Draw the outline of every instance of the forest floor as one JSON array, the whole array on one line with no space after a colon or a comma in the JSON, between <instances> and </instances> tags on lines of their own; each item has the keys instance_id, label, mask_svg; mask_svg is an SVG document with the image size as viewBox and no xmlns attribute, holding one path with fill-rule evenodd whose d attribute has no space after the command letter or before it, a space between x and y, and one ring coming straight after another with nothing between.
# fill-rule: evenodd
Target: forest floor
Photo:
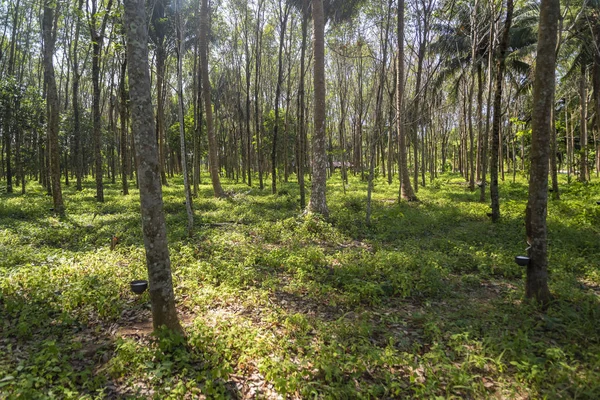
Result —
<instances>
[{"instance_id":1,"label":"forest floor","mask_svg":"<svg viewBox=\"0 0 600 400\"><path fill-rule=\"evenodd\" d=\"M186 338L152 333L148 293L138 296L129 291L129 281L146 277L138 192L123 197L119 185L106 185L106 202L98 205L91 180L82 192L64 187L67 215L57 219L51 211L52 201L36 183L30 183L27 196L0 194L0 398L155 398L159 399L218 398L542 398L600 399L600 204L600 180L584 185L561 178L561 200L549 202L549 241L550 287L555 298L545 313L523 300L525 270L514 263L514 256L525 254L524 212L528 189L524 177L501 183L501 221L493 225L487 216L490 205L478 202L479 192L471 193L460 176L447 174L418 190L419 203L396 203L398 183L376 182L371 225L365 223L366 184L352 176L344 194L338 172L328 183L328 200L331 216L327 221L301 214L296 183L281 183L279 195L227 181L223 182L230 195L226 200L213 199L207 176L194 203L196 225L194 238L186 238L186 216L181 179L172 179L164 194L176 298ZM112 235L120 238L115 250L110 249Z\"/></svg>"}]
</instances>

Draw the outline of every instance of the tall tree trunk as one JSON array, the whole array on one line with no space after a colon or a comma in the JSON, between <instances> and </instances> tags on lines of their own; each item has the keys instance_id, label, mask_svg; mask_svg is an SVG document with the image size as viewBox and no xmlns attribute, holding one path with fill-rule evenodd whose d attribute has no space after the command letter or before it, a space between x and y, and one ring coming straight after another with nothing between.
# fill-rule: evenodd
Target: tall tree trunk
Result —
<instances>
[{"instance_id":1,"label":"tall tree trunk","mask_svg":"<svg viewBox=\"0 0 600 400\"><path fill-rule=\"evenodd\" d=\"M499 192L498 179L498 168L500 141L500 129L502 114L501 104L502 94L502 83L504 79L505 60L509 42L509 33L512 21L513 7L513 0L507 0L507 7L503 33L501 39L498 50L498 54L496 76L496 90L494 98L494 111L492 125L492 137L491 160L490 166L491 170L491 184L490 188L491 196L492 221L497 222L500 217Z\"/></svg>"},{"instance_id":2,"label":"tall tree trunk","mask_svg":"<svg viewBox=\"0 0 600 400\"><path fill-rule=\"evenodd\" d=\"M483 131L481 156L482 160L481 175L480 197L479 202L485 202L486 198L487 175L488 165L488 161L491 157L488 153L489 137L491 103L493 87L493 63L495 28L494 30L495 24L491 24L488 54L487 92L486 117L486 123L485 130ZM493 2L490 2L491 8L491 15L495 14Z\"/></svg>"},{"instance_id":3,"label":"tall tree trunk","mask_svg":"<svg viewBox=\"0 0 600 400\"><path fill-rule=\"evenodd\" d=\"M529 195L526 213L526 223L527 235L530 246L529 254L530 261L527 267L526 297L534 299L545 306L551 298L547 282L548 275L547 270L548 263L547 256L547 227L546 223L549 158L549 144L552 125L551 121L554 95L557 30L558 19L560 12L560 5L558 0L541 0L537 55L533 93L532 128L531 165L529 185Z\"/></svg>"},{"instance_id":4,"label":"tall tree trunk","mask_svg":"<svg viewBox=\"0 0 600 400\"><path fill-rule=\"evenodd\" d=\"M116 96L113 92L114 88L114 72L112 72L110 89L109 92L109 132L111 135L111 139L109 142L108 154L110 159L110 176L112 184L116 184L116 167L115 144L117 141L117 137L115 119L116 100Z\"/></svg>"},{"instance_id":5,"label":"tall tree trunk","mask_svg":"<svg viewBox=\"0 0 600 400\"><path fill-rule=\"evenodd\" d=\"M158 162L158 154L155 131L148 64L148 42L147 19L144 11L145 7L145 0L124 0L124 6L128 47L127 51L132 121L132 130L135 138L137 155L139 160L138 169L142 219L149 283L149 289L152 306L153 325L155 330L164 325L171 331L182 332L176 310L166 232L166 223L164 218L162 192Z\"/></svg>"},{"instance_id":6,"label":"tall tree trunk","mask_svg":"<svg viewBox=\"0 0 600 400\"><path fill-rule=\"evenodd\" d=\"M296 139L296 153L297 173L300 196L300 206L303 211L306 207L306 193L304 177L305 177L305 169L304 171L306 157L305 148L305 96L305 77L306 73L305 66L307 42L308 30L308 10L309 0L302 0L302 37L300 61L300 79L298 91L298 101L297 105L298 125Z\"/></svg>"},{"instance_id":7,"label":"tall tree trunk","mask_svg":"<svg viewBox=\"0 0 600 400\"><path fill-rule=\"evenodd\" d=\"M587 141L588 137L587 132L587 118L588 114L587 109L587 81L586 77L587 73L587 65L583 61L581 65L580 88L580 101L581 105L580 120L580 168L579 181L587 183L589 174L588 172L587 153Z\"/></svg>"},{"instance_id":8,"label":"tall tree trunk","mask_svg":"<svg viewBox=\"0 0 600 400\"><path fill-rule=\"evenodd\" d=\"M194 161L195 178L194 179L194 196L198 195L199 186L202 180L201 175L202 147L202 135L204 119L203 104L202 78L201 47L198 37L197 46L198 58L197 62L196 77L197 82L195 98L196 98L196 108L195 112L196 116L195 120ZM201 18L200 9L199 12L199 19Z\"/></svg>"},{"instance_id":9,"label":"tall tree trunk","mask_svg":"<svg viewBox=\"0 0 600 400\"><path fill-rule=\"evenodd\" d=\"M120 89L120 129L121 137L120 142L121 164L121 175L123 196L129 194L128 187L129 189L128 180L128 161L129 157L127 149L127 90L125 80L127 65L127 60L126 57L121 64Z\"/></svg>"},{"instance_id":10,"label":"tall tree trunk","mask_svg":"<svg viewBox=\"0 0 600 400\"><path fill-rule=\"evenodd\" d=\"M477 65L477 138L477 149L476 172L476 179L482 183L483 181L482 172L483 168L482 164L487 155L483 154L483 138L484 134L483 129L483 96L484 90L483 79L482 62L480 61Z\"/></svg>"},{"instance_id":11,"label":"tall tree trunk","mask_svg":"<svg viewBox=\"0 0 600 400\"><path fill-rule=\"evenodd\" d=\"M184 187L186 202L186 210L188 221L188 237L192 237L193 233L194 220L193 213L191 195L191 191L187 166L187 159L185 141L184 101L183 98L183 67L184 45L184 26L181 14L181 0L176 0L177 16L177 85L178 107L179 130L180 134L181 156L181 164L184 183Z\"/></svg>"},{"instance_id":12,"label":"tall tree trunk","mask_svg":"<svg viewBox=\"0 0 600 400\"><path fill-rule=\"evenodd\" d=\"M476 170L475 166L476 162L475 157L475 145L474 140L475 138L473 126L473 100L475 88L475 80L477 73L479 62L477 59L478 33L478 0L475 0L471 16L471 65L470 81L468 91L469 100L468 109L469 137L470 148L469 150L470 172L469 187L470 191L475 191L475 178Z\"/></svg>"},{"instance_id":13,"label":"tall tree trunk","mask_svg":"<svg viewBox=\"0 0 600 400\"><path fill-rule=\"evenodd\" d=\"M74 165L76 177L76 191L82 191L83 167L83 159L82 138L79 103L79 87L81 75L79 72L78 47L81 22L80 14L83 6L83 0L79 0L75 33L73 48L72 66L73 70L72 99L73 106L74 132L75 167Z\"/></svg>"},{"instance_id":14,"label":"tall tree trunk","mask_svg":"<svg viewBox=\"0 0 600 400\"><path fill-rule=\"evenodd\" d=\"M388 134L387 153L388 185L391 185L393 182L394 168L394 160L395 146L394 147L395 140L393 127L394 121L394 109L393 104L395 99L396 89L396 84L391 84L392 89L388 91L389 96L388 117ZM393 68L392 76L396 77L397 71L397 67L396 63L392 60Z\"/></svg>"},{"instance_id":15,"label":"tall tree trunk","mask_svg":"<svg viewBox=\"0 0 600 400\"><path fill-rule=\"evenodd\" d=\"M201 127L202 122L200 119L201 95L200 84L198 73L194 73L194 102L193 106L194 110L194 122L193 145L193 196L197 197L199 192L200 178L200 158L201 160L199 141L200 141ZM198 59L199 57L197 45L195 47L194 64L193 71L198 71Z\"/></svg>"},{"instance_id":16,"label":"tall tree trunk","mask_svg":"<svg viewBox=\"0 0 600 400\"><path fill-rule=\"evenodd\" d=\"M103 177L102 144L101 117L100 110L100 101L101 94L99 81L100 79L100 60L106 26L113 0L109 0L103 15L100 29L97 25L98 12L97 5L97 0L91 0L92 9L90 17L90 29L93 53L92 58L92 82L93 94L92 98L93 130L94 157L95 163L96 185L96 198L98 202L104 202Z\"/></svg>"},{"instance_id":17,"label":"tall tree trunk","mask_svg":"<svg viewBox=\"0 0 600 400\"><path fill-rule=\"evenodd\" d=\"M390 0L388 3L385 28L382 29L380 40L382 48L382 58L377 85L377 90L375 112L375 123L371 140L371 150L369 166L368 188L366 214L366 224L369 225L371 216L371 203L374 184L375 155L378 142L383 134L383 97L385 82L385 77L387 62L388 43L391 17L392 1Z\"/></svg>"},{"instance_id":18,"label":"tall tree trunk","mask_svg":"<svg viewBox=\"0 0 600 400\"><path fill-rule=\"evenodd\" d=\"M397 70L397 119L398 141L400 192L400 198L409 201L418 201L411 185L408 169L406 143L404 121L404 111L403 107L404 97L404 0L398 0L398 22L397 36L398 48L397 61L398 65Z\"/></svg>"},{"instance_id":19,"label":"tall tree trunk","mask_svg":"<svg viewBox=\"0 0 600 400\"><path fill-rule=\"evenodd\" d=\"M361 177L361 181L364 181L363 154L362 148L363 142L363 128L364 104L363 93L364 71L363 67L364 63L362 49L362 44L359 44L360 57L358 61L359 63L357 74L358 86L357 106L358 114L356 121L356 131L354 147L354 167L355 173L360 171Z\"/></svg>"},{"instance_id":20,"label":"tall tree trunk","mask_svg":"<svg viewBox=\"0 0 600 400\"><path fill-rule=\"evenodd\" d=\"M201 59L203 100L205 105L206 121L208 135L209 157L211 179L215 197L226 197L221 185L219 173L220 170L219 165L217 143L214 124L211 97L211 90L208 66L208 34L210 29L209 22L209 15L208 0L202 0L201 7L200 34L199 33Z\"/></svg>"},{"instance_id":21,"label":"tall tree trunk","mask_svg":"<svg viewBox=\"0 0 600 400\"><path fill-rule=\"evenodd\" d=\"M56 84L53 62L52 58L55 50L56 35L58 15L55 11L54 4L48 0L44 2L43 27L44 52L43 57L47 99L48 141L50 148L50 169L52 193L54 208L54 212L59 215L64 215L65 211L62 196L61 184L59 144L59 101Z\"/></svg>"},{"instance_id":22,"label":"tall tree trunk","mask_svg":"<svg viewBox=\"0 0 600 400\"><path fill-rule=\"evenodd\" d=\"M282 7L281 0L279 0L280 30L278 64L278 75L276 88L275 105L275 122L273 132L272 153L271 157L272 167L272 193L277 194L277 144L279 125L279 106L283 76L283 51L287 21L289 13L289 7L287 4L283 10Z\"/></svg>"},{"instance_id":23,"label":"tall tree trunk","mask_svg":"<svg viewBox=\"0 0 600 400\"><path fill-rule=\"evenodd\" d=\"M14 125L13 125L15 137L15 153L16 181L17 185L21 184L21 194L26 194L25 181L23 171L24 170L23 165L24 163L21 156L21 148L23 137L23 126L18 122L18 118L14 118ZM9 72L9 76L15 76L17 82L22 82L22 73L18 73L15 75L14 71L16 55L16 45L17 39L16 34L20 27L19 9L20 1L18 0L15 8L13 24L13 29L11 41ZM15 99L14 108L14 113L15 117L20 114L20 99L18 95ZM30 32L30 26L26 31ZM27 37L29 37L29 33L27 33Z\"/></svg>"},{"instance_id":24,"label":"tall tree trunk","mask_svg":"<svg viewBox=\"0 0 600 400\"><path fill-rule=\"evenodd\" d=\"M167 22L165 16L165 5L163 0L159 0L154 3L152 20L154 37L153 36L156 47L156 54L155 58L156 68L156 91L157 95L156 108L156 139L158 143L159 161L159 165L161 180L162 184L166 186L168 183L165 169L166 167L166 161L165 156L166 150L165 135L166 137L165 116L165 79L167 55L166 52L166 41L165 41Z\"/></svg>"},{"instance_id":25,"label":"tall tree trunk","mask_svg":"<svg viewBox=\"0 0 600 400\"><path fill-rule=\"evenodd\" d=\"M250 105L251 67L251 56L249 46L249 33L248 8L248 4L245 4L245 11L244 26L245 36L244 46L245 48L245 72L246 82L245 80L246 88L246 102L245 106L246 111L245 116L246 152L246 164L248 180L248 186L252 187L252 137L250 125L251 117Z\"/></svg>"},{"instance_id":26,"label":"tall tree trunk","mask_svg":"<svg viewBox=\"0 0 600 400\"><path fill-rule=\"evenodd\" d=\"M12 143L12 130L16 127L17 123L15 122L16 118L12 115L16 115L16 110L12 110L14 105L12 99L9 99L5 117L4 118L4 123L3 136L5 141L4 145L6 154L6 167L7 193L13 193L13 174L11 161ZM10 47L8 63L8 75L13 77L14 71L16 54L15 53L17 37L20 5L20 0L17 0L14 9Z\"/></svg>"},{"instance_id":27,"label":"tall tree trunk","mask_svg":"<svg viewBox=\"0 0 600 400\"><path fill-rule=\"evenodd\" d=\"M557 135L555 123L554 106L552 107L550 138L550 170L552 186L552 198L559 201L560 197L558 183L558 176L557 153ZM554 105L554 96L552 99L552 104ZM516 169L516 165L512 167Z\"/></svg>"},{"instance_id":28,"label":"tall tree trunk","mask_svg":"<svg viewBox=\"0 0 600 400\"><path fill-rule=\"evenodd\" d=\"M288 183L290 173L289 140L290 132L289 123L291 116L291 105L292 95L291 97L292 89L292 68L293 64L292 59L292 51L294 40L294 29L290 27L287 49L287 63L288 61L287 74L286 103L284 135L284 156L285 160L284 165L284 182ZM293 27L295 22L294 19L294 13L291 16L290 26Z\"/></svg>"},{"instance_id":29,"label":"tall tree trunk","mask_svg":"<svg viewBox=\"0 0 600 400\"><path fill-rule=\"evenodd\" d=\"M388 91L389 98L388 115L388 132L387 155L388 185L391 185L393 182L394 166L394 160L395 146L394 147L395 140L393 127L394 121L394 109L393 104L395 99L396 89L396 84L391 84L391 90ZM397 71L397 67L396 63L392 60L393 67L392 76L396 77Z\"/></svg>"},{"instance_id":30,"label":"tall tree trunk","mask_svg":"<svg viewBox=\"0 0 600 400\"><path fill-rule=\"evenodd\" d=\"M326 134L325 130L326 126L325 78L324 47L324 17L323 0L312 0L313 28L314 78L314 131L312 143L312 174L311 196L308 209L312 212L320 214L327 217L329 213L326 200L327 159L326 148Z\"/></svg>"},{"instance_id":31,"label":"tall tree trunk","mask_svg":"<svg viewBox=\"0 0 600 400\"><path fill-rule=\"evenodd\" d=\"M595 167L597 177L600 172L600 146L597 140L600 132L600 55L600 50L594 46L594 58L592 75L593 95L594 100L593 102L595 109L596 116L595 120L596 122L596 129L594 132L595 156ZM594 38L596 44L600 43L600 21L596 21L594 28Z\"/></svg>"},{"instance_id":32,"label":"tall tree trunk","mask_svg":"<svg viewBox=\"0 0 600 400\"><path fill-rule=\"evenodd\" d=\"M256 32L255 43L255 84L254 88L255 110L255 129L257 149L257 162L259 177L259 186L260 190L264 190L263 173L263 155L261 139L262 121L262 113L260 101L261 65L262 43L261 19L264 12L263 8L264 2L263 0L259 0L258 3Z\"/></svg>"},{"instance_id":33,"label":"tall tree trunk","mask_svg":"<svg viewBox=\"0 0 600 400\"><path fill-rule=\"evenodd\" d=\"M165 94L164 96L165 88L165 72L166 54L163 45L157 45L156 57L157 71L156 75L157 97L157 101L156 120L157 124L156 129L156 134L158 146L160 175L162 184L166 186L168 185L166 170L166 159L165 155L166 149L165 138L166 134L165 121Z\"/></svg>"}]
</instances>

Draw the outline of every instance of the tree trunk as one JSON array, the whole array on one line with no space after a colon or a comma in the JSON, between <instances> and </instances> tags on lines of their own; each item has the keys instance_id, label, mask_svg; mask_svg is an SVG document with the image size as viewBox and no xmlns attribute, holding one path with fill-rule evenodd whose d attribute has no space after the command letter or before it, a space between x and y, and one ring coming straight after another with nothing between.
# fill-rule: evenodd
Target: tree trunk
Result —
<instances>
[{"instance_id":1,"label":"tree trunk","mask_svg":"<svg viewBox=\"0 0 600 400\"><path fill-rule=\"evenodd\" d=\"M554 96L552 99L552 110L550 136L550 170L552 186L552 198L559 201L560 197L558 183L558 176L557 153L557 135L555 123L554 112ZM516 166L513 167L516 169Z\"/></svg>"},{"instance_id":2,"label":"tree trunk","mask_svg":"<svg viewBox=\"0 0 600 400\"><path fill-rule=\"evenodd\" d=\"M59 135L59 100L56 85L53 62L52 59L55 49L58 12L55 16L54 4L50 1L44 1L43 28L44 50L44 74L47 90L47 100L48 142L50 146L49 152L50 160L50 170L52 193L54 208L54 212L59 215L64 215L65 210L62 197L61 182L59 144L58 133Z\"/></svg>"},{"instance_id":3,"label":"tree trunk","mask_svg":"<svg viewBox=\"0 0 600 400\"><path fill-rule=\"evenodd\" d=\"M166 232L166 224L163 211L162 189L160 183L160 173L158 163L158 153L155 133L148 64L148 47L147 20L145 13L140 11L145 9L145 2L141 0L124 0L126 25L125 23L128 45L127 54L129 66L128 70L132 119L132 130L135 138L137 155L139 160L138 169L142 219L149 283L149 289L152 306L153 325L155 330L164 325L167 329L177 332L182 332L176 310Z\"/></svg>"},{"instance_id":4,"label":"tree trunk","mask_svg":"<svg viewBox=\"0 0 600 400\"><path fill-rule=\"evenodd\" d=\"M202 0L201 9L200 34L199 33L201 59L202 79L202 88L206 117L206 122L208 134L210 173L215 197L226 197L221 185L219 173L219 162L217 148L217 143L214 124L211 97L211 90L208 66L208 35L210 28L208 15L209 11L208 4L208 0Z\"/></svg>"},{"instance_id":5,"label":"tree trunk","mask_svg":"<svg viewBox=\"0 0 600 400\"><path fill-rule=\"evenodd\" d=\"M83 167L83 159L82 138L79 103L79 87L81 75L79 72L78 48L80 27L81 25L79 15L83 6L83 0L78 0L78 11L73 48L73 56L72 60L73 66L72 103L73 103L74 135L75 165L74 167L76 176L76 191L82 191Z\"/></svg>"},{"instance_id":6,"label":"tree trunk","mask_svg":"<svg viewBox=\"0 0 600 400\"><path fill-rule=\"evenodd\" d=\"M287 49L287 60L288 64L287 71L286 108L285 114L284 141L284 182L288 183L290 173L289 140L290 132L291 102L292 98L291 94L292 82L292 68L293 64L292 59L292 51L294 40L294 32L293 28L290 28ZM294 13L291 16L290 26L293 27L295 22L294 19Z\"/></svg>"},{"instance_id":7,"label":"tree trunk","mask_svg":"<svg viewBox=\"0 0 600 400\"><path fill-rule=\"evenodd\" d=\"M476 165L475 145L474 141L475 137L473 126L473 100L475 88L475 78L477 74L479 61L477 59L478 33L478 0L475 0L472 13L471 14L471 54L471 71L468 92L469 100L468 109L469 139L470 147L469 151L470 171L469 187L470 191L475 191L475 176L476 172L475 163Z\"/></svg>"},{"instance_id":8,"label":"tree trunk","mask_svg":"<svg viewBox=\"0 0 600 400\"><path fill-rule=\"evenodd\" d=\"M392 84L389 93L388 120L388 134L387 151L387 155L388 185L393 184L394 164L394 152L395 148L394 143L393 127L394 119L394 109L393 105L397 88L395 84ZM392 76L396 77L397 71L397 67L396 63L392 61L393 67L393 71Z\"/></svg>"},{"instance_id":9,"label":"tree trunk","mask_svg":"<svg viewBox=\"0 0 600 400\"><path fill-rule=\"evenodd\" d=\"M487 92L486 117L486 123L485 130L483 131L481 156L482 160L481 175L481 179L480 202L485 202L486 198L487 175L489 155L488 152L489 138L490 118L490 114L493 85L493 70L494 38L495 34L494 23L491 26L488 54ZM491 11L492 15L495 13L493 5Z\"/></svg>"},{"instance_id":10,"label":"tree trunk","mask_svg":"<svg viewBox=\"0 0 600 400\"><path fill-rule=\"evenodd\" d=\"M198 39L197 49L198 53L197 77L196 98L196 116L195 127L194 168L195 172L194 185L194 191L195 197L198 193L199 187L202 181L201 176L202 146L202 135L204 118L203 105L202 78L201 55L201 47Z\"/></svg>"},{"instance_id":11,"label":"tree trunk","mask_svg":"<svg viewBox=\"0 0 600 400\"><path fill-rule=\"evenodd\" d=\"M109 0L105 11L100 30L98 30L97 23L97 0L91 0L92 10L90 18L90 29L93 53L92 58L92 82L93 94L92 99L93 131L94 156L95 164L96 186L96 198L98 202L104 202L103 179L102 142L101 120L100 109L100 98L101 94L99 82L100 78L100 60L106 25L112 4L112 0Z\"/></svg>"},{"instance_id":12,"label":"tree trunk","mask_svg":"<svg viewBox=\"0 0 600 400\"><path fill-rule=\"evenodd\" d=\"M507 0L506 18L503 32L499 46L498 53L496 77L496 90L494 98L492 129L492 137L491 160L490 166L491 172L491 184L490 188L491 196L492 221L497 222L500 217L499 192L498 179L498 167L500 143L500 129L502 114L501 104L502 94L502 82L504 78L505 60L509 42L509 32L512 20L513 8L513 0Z\"/></svg>"},{"instance_id":13,"label":"tree trunk","mask_svg":"<svg viewBox=\"0 0 600 400\"><path fill-rule=\"evenodd\" d=\"M371 150L369 167L368 188L366 214L366 225L370 225L371 211L371 203L374 184L374 178L375 156L377 146L383 134L383 97L385 82L385 77L387 62L388 43L391 17L392 1L390 0L388 3L385 27L381 34L380 41L382 48L382 58L377 85L377 89L375 113L375 123L371 140Z\"/></svg>"},{"instance_id":14,"label":"tree trunk","mask_svg":"<svg viewBox=\"0 0 600 400\"><path fill-rule=\"evenodd\" d=\"M324 19L323 0L312 0L313 28L314 76L314 123L312 169L312 187L311 196L309 204L309 210L327 217L329 213L326 200L327 157L326 148L325 115L326 117L325 86L324 31Z\"/></svg>"},{"instance_id":15,"label":"tree trunk","mask_svg":"<svg viewBox=\"0 0 600 400\"><path fill-rule=\"evenodd\" d=\"M116 97L113 92L114 88L114 71L111 77L111 82L109 94L109 132L111 135L111 139L109 145L108 154L110 158L110 176L112 184L116 184L116 167L115 144L117 141L117 137L115 119Z\"/></svg>"},{"instance_id":16,"label":"tree trunk","mask_svg":"<svg viewBox=\"0 0 600 400\"><path fill-rule=\"evenodd\" d=\"M128 181L128 162L127 139L127 92L125 80L127 62L126 57L121 64L120 91L120 125L121 137L120 141L121 163L121 175L123 195L129 195L128 188L129 188Z\"/></svg>"},{"instance_id":17,"label":"tree trunk","mask_svg":"<svg viewBox=\"0 0 600 400\"><path fill-rule=\"evenodd\" d=\"M156 91L157 95L156 104L156 139L158 144L160 176L162 184L166 186L168 183L165 169L166 165L165 155L166 151L165 136L165 95L164 95L166 63L167 59L165 37L166 23L165 13L163 0L159 0L154 3L153 15L152 17L153 31L155 35L154 40L156 47L156 54L155 58L156 70Z\"/></svg>"},{"instance_id":18,"label":"tree trunk","mask_svg":"<svg viewBox=\"0 0 600 400\"><path fill-rule=\"evenodd\" d=\"M398 50L397 61L398 65L397 70L397 119L398 141L400 192L400 198L409 201L418 201L411 185L408 169L406 143L404 121L404 111L403 107L404 95L404 0L398 0L398 27L397 34Z\"/></svg>"},{"instance_id":19,"label":"tree trunk","mask_svg":"<svg viewBox=\"0 0 600 400\"><path fill-rule=\"evenodd\" d=\"M597 141L598 134L600 133L600 57L600 53L597 48L595 48L594 55L594 59L592 75L593 93L594 100L593 102L595 109L596 118L595 119L597 128L594 132L595 157L594 161L597 177L600 171L600 147ZM600 43L600 21L596 21L594 28L594 38L596 44Z\"/></svg>"},{"instance_id":20,"label":"tree trunk","mask_svg":"<svg viewBox=\"0 0 600 400\"><path fill-rule=\"evenodd\" d=\"M245 14L244 23L245 39L244 43L245 49L245 60L246 94L246 102L245 106L246 111L245 118L246 149L246 164L248 180L248 186L252 187L252 136L250 127L251 123L250 124L251 119L250 102L251 56L249 46L249 34L248 7L248 3L245 6Z\"/></svg>"},{"instance_id":21,"label":"tree trunk","mask_svg":"<svg viewBox=\"0 0 600 400\"><path fill-rule=\"evenodd\" d=\"M9 99L5 113L3 135L5 140L6 162L7 193L13 193L13 174L11 161L12 143L12 131L18 129L17 114L18 112L16 108L16 99ZM17 0L14 6L14 13L12 23L12 28L10 46L8 65L8 75L13 77L16 57L16 46L19 23L20 0ZM15 160L17 164L17 170L19 167L19 161Z\"/></svg>"},{"instance_id":22,"label":"tree trunk","mask_svg":"<svg viewBox=\"0 0 600 400\"><path fill-rule=\"evenodd\" d=\"M273 131L272 154L271 156L272 160L272 193L277 194L277 144L279 125L279 106L283 76L283 51L287 21L289 13L289 6L286 5L285 9L282 10L281 0L279 0L280 26L280 30L278 64L278 73L276 89L275 104L275 122Z\"/></svg>"},{"instance_id":23,"label":"tree trunk","mask_svg":"<svg viewBox=\"0 0 600 400\"><path fill-rule=\"evenodd\" d=\"M587 65L583 61L581 65L580 88L580 101L581 105L580 120L580 173L578 178L580 182L587 182L589 174L588 174L587 151L587 118L588 114L587 109L587 82L586 78L587 70Z\"/></svg>"},{"instance_id":24,"label":"tree trunk","mask_svg":"<svg viewBox=\"0 0 600 400\"><path fill-rule=\"evenodd\" d=\"M262 8L264 3L264 0L259 0L258 3L256 32L255 42L255 84L254 88L255 110L255 129L257 153L257 163L259 178L259 189L264 190L263 171L263 156L261 138L262 121L261 117L262 113L260 101L261 65L262 41L261 19L264 12Z\"/></svg>"},{"instance_id":25,"label":"tree trunk","mask_svg":"<svg viewBox=\"0 0 600 400\"><path fill-rule=\"evenodd\" d=\"M306 207L306 194L304 176L305 178L305 172L304 168L305 164L305 103L305 65L308 29L308 0L302 0L302 37L300 61L300 79L298 91L298 101L297 105L298 125L296 139L296 153L297 173L300 196L300 207L303 211Z\"/></svg>"},{"instance_id":26,"label":"tree trunk","mask_svg":"<svg viewBox=\"0 0 600 400\"><path fill-rule=\"evenodd\" d=\"M526 225L528 241L530 245L529 255L530 261L527 267L526 297L535 299L539 303L546 305L551 298L547 283L548 274L547 269L547 228L546 224L549 157L549 144L552 125L551 121L554 95L557 27L560 10L559 0L542 0L540 11L540 17L537 54L533 93L532 128L531 165L529 185L529 195L526 216Z\"/></svg>"},{"instance_id":27,"label":"tree trunk","mask_svg":"<svg viewBox=\"0 0 600 400\"><path fill-rule=\"evenodd\" d=\"M177 0L177 50L177 84L178 106L178 112L181 152L181 163L186 203L186 210L188 221L188 237L192 237L193 233L194 219L193 214L190 185L187 166L187 159L185 141L184 101L183 98L183 66L184 44L184 34L183 29L184 27L181 14L181 1Z\"/></svg>"}]
</instances>

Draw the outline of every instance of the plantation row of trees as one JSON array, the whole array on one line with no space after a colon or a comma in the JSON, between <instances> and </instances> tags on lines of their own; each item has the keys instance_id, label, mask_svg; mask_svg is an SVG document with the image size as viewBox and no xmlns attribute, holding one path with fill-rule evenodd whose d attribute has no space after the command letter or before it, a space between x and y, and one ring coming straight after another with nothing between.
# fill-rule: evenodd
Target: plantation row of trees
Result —
<instances>
[{"instance_id":1,"label":"plantation row of trees","mask_svg":"<svg viewBox=\"0 0 600 400\"><path fill-rule=\"evenodd\" d=\"M548 163L555 197L560 195L556 176L560 169L584 182L600 170L600 62L600 16L596 4L520 1L446 1L420 0L406 4L401 0L306 0L202 1L155 0L145 4L149 18L150 76L158 173L164 186L175 173L184 173L190 233L193 226L191 195L197 194L202 168L209 168L215 196L225 196L219 177L224 176L264 189L269 179L274 194L279 180L298 179L301 207L327 216L326 179L339 166L342 180L351 172L368 180L367 211L376 174L384 176L390 184L399 181L401 199L418 200L418 190L446 169L461 172L472 191L478 182L483 202L490 187L493 222L500 218L498 180L518 170L530 171L536 192L530 200L528 229L534 261L530 268L545 270L545 209ZM126 40L124 5L118 0L13 0L1 4L0 69L0 131L2 135L1 170L7 192L25 191L27 180L37 179L53 196L56 212L64 213L60 183L81 185L86 176L95 176L97 201L104 201L103 179L121 180L124 195L148 160L139 158L144 152L130 121L140 105L131 78L145 61L132 66L132 39ZM543 32L549 32L553 56L544 60L537 91L533 88L535 51ZM311 174L310 204L306 202L305 175ZM548 296L535 286L530 294L543 300ZM545 24L537 24L550 5L553 10ZM554 92L554 57L560 84Z\"/></svg>"},{"instance_id":2,"label":"plantation row of trees","mask_svg":"<svg viewBox=\"0 0 600 400\"><path fill-rule=\"evenodd\" d=\"M407 162L414 192L447 169L461 172L473 191L493 164L503 180L506 174L528 169L531 140L531 91L539 9L535 2L517 2L506 40L503 44L506 4L498 2L419 1L406 5L405 48L399 49L396 19L397 1L329 1L323 2L327 31L325 36L326 106L315 109L325 111L325 146L329 174L337 167L367 178L371 167L391 184L398 171L398 144L396 110L397 57L400 49L404 56L403 129L406 133ZM297 172L310 173L313 97L314 61L311 49L311 1L214 1L207 21L209 101L211 110L203 106L201 2L153 1L150 28L153 89L162 183L168 185L168 177L182 171L182 158L188 162L193 193L197 193L201 168L208 165L209 149L214 149L215 165L224 176L264 188L269 179L275 193L278 179L288 180L293 175L304 185ZM79 189L84 176L96 175L98 201L103 201L102 178L123 180L124 192L136 169L129 120L122 4L118 1L59 1L45 38L42 14L45 3L40 0L15 0L1 4L3 19L0 46L2 160L0 173L9 193L28 179L35 179L50 188L50 150L44 109L52 96L44 70L44 55L51 49L56 81L58 121L58 156L65 185L74 181ZM564 171L584 181L600 169L598 122L595 118L600 88L600 69L596 47L600 24L594 3L567 3L562 6L557 49L560 84L555 97L552 172ZM493 126L495 81L503 84L498 124ZM183 123L179 115L178 81L181 77ZM207 126L207 111L214 114L214 126ZM505 72L499 75L499 58L505 58ZM212 136L206 133L214 128L214 146L208 146ZM186 146L181 146L180 125Z\"/></svg>"}]
</instances>

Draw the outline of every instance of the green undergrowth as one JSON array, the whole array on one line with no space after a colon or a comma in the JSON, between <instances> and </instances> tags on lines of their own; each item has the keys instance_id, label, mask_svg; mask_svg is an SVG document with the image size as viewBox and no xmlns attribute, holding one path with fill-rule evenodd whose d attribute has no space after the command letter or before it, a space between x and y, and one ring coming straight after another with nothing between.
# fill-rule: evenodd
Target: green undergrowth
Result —
<instances>
[{"instance_id":1,"label":"green undergrowth","mask_svg":"<svg viewBox=\"0 0 600 400\"><path fill-rule=\"evenodd\" d=\"M555 299L545 312L523 300L524 270L513 262L515 255L525 254L524 210L528 192L525 177L500 184L501 222L491 224L488 203L480 203L459 175L446 174L418 190L419 203L397 203L399 185L376 181L370 225L366 223L366 183L353 176L344 188L338 173L328 180L329 220L300 212L297 184L280 182L278 195L226 180L227 199L214 199L209 184L202 185L194 203L196 229L189 239L181 178L173 178L163 190L176 298L186 338L151 331L148 293L138 296L129 291L128 282L146 277L138 192L123 196L118 185L106 185L106 203L96 203L91 180L81 192L65 187L66 216L58 219L51 210L52 200L39 185L30 183L27 196L0 194L0 398L196 398L359 398L600 398L600 205L600 181L587 184L561 182L561 200L550 200L548 214L550 286ZM114 235L119 241L111 251Z\"/></svg>"}]
</instances>

